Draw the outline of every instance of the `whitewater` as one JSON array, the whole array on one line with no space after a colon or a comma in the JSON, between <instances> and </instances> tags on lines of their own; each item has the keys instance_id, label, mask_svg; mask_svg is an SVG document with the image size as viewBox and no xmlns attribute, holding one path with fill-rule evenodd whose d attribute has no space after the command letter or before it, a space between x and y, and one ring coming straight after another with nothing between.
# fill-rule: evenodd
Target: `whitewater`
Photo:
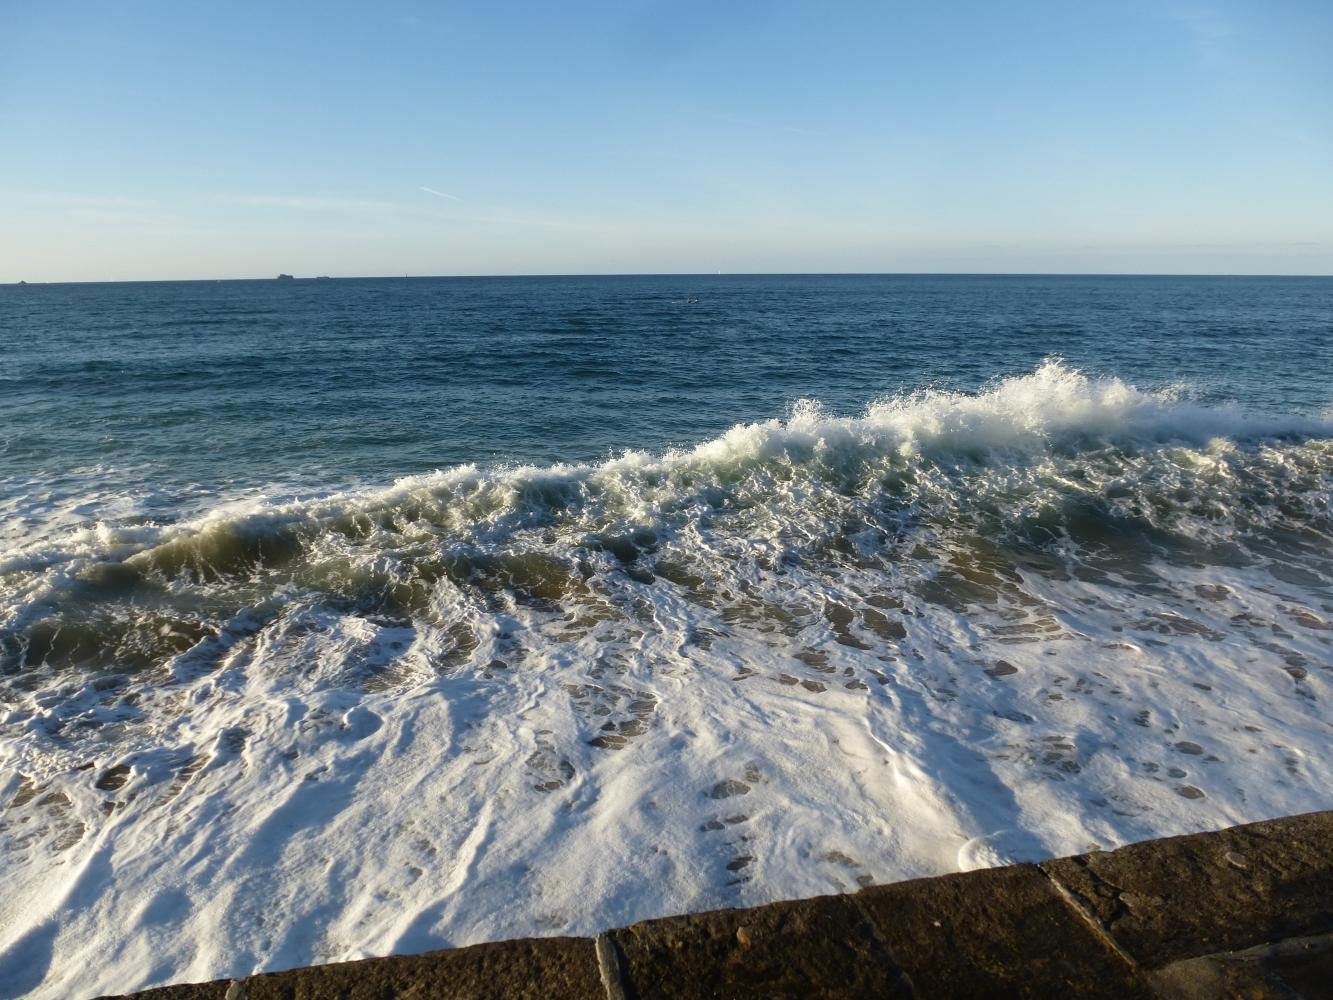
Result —
<instances>
[{"instance_id":1,"label":"whitewater","mask_svg":"<svg viewBox=\"0 0 1333 1000\"><path fill-rule=\"evenodd\" d=\"M829 893L1333 807L1333 689L1333 418L1255 413L1083 373L1056 360L969 393L923 390L871 401L859 416L834 416L812 401L693 446L572 466L470 465L312 496L245 490L169 520L123 497L87 502L95 517L10 505L0 543L0 981L2 996L74 997L529 935L589 934L649 917Z\"/></svg>"}]
</instances>

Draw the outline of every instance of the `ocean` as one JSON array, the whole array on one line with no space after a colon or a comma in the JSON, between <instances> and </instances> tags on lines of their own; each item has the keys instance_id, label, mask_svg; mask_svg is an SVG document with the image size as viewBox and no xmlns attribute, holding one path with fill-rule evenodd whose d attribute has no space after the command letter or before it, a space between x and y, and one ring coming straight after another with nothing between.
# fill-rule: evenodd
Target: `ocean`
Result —
<instances>
[{"instance_id":1,"label":"ocean","mask_svg":"<svg viewBox=\"0 0 1333 1000\"><path fill-rule=\"evenodd\" d=\"M527 935L588 934L647 917L820 894L1333 807L1333 278L706 275L702 276L178 282L0 287L0 885L0 996L69 997Z\"/></svg>"}]
</instances>

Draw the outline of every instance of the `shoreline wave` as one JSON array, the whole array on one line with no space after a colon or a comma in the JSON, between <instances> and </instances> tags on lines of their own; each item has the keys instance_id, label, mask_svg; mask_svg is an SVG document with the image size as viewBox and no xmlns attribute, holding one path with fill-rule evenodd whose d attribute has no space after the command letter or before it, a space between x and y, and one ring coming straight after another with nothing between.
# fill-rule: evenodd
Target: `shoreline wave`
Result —
<instances>
[{"instance_id":1,"label":"shoreline wave","mask_svg":"<svg viewBox=\"0 0 1333 1000\"><path fill-rule=\"evenodd\" d=\"M648 917L828 892L1333 806L1327 703L1333 696L1333 434L1325 424L1204 408L1051 363L974 395L922 393L872 403L860 417L834 417L805 402L783 419L738 426L698 446L577 466L459 468L307 500L241 499L170 525L128 516L39 541L0 570L0 873L22 910L0 904L0 978L25 962L25 943L49 934L55 961L37 995L107 992L103 970L127 966L198 979L526 934L588 933Z\"/></svg>"},{"instance_id":2,"label":"shoreline wave","mask_svg":"<svg viewBox=\"0 0 1333 1000\"><path fill-rule=\"evenodd\" d=\"M674 482L683 493L711 486L723 487L749 472L802 469L855 488L864 477L913 460L945 464L1020 465L1053 454L1072 458L1079 452L1110 446L1131 451L1177 445L1217 451L1243 444L1333 440L1333 421L1300 416L1281 418L1187 402L1168 392L1146 393L1114 377L1090 377L1051 358L1031 374L1000 379L976 395L924 389L871 402L860 417L829 415L816 400L795 403L787 417L734 426L714 439L657 454L630 450L597 464L462 466L398 479L388 487L367 487L308 500L276 502L240 499L176 524L99 524L79 529L67 542L66 555L141 553L192 535L203 538L230 531L239 539L300 533L303 525L324 522L339 530L354 531L356 518L383 516L394 511L430 518L444 527L471 519L482 522L500 512L560 508L601 498L612 507L617 494L635 491L660 498L664 480ZM56 560L60 554L19 554L0 562L1 575ZM635 498L624 496L626 512Z\"/></svg>"}]
</instances>

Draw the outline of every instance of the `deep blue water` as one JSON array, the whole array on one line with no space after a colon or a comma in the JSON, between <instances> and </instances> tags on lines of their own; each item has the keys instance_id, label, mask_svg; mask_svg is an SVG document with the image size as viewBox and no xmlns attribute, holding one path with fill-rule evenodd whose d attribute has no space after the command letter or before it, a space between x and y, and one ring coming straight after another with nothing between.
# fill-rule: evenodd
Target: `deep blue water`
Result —
<instances>
[{"instance_id":1,"label":"deep blue water","mask_svg":"<svg viewBox=\"0 0 1333 1000\"><path fill-rule=\"evenodd\" d=\"M0 287L0 762L0 884L37 887L55 909L22 908L0 968L29 964L33 940L55 942L61 975L107 927L128 927L127 955L156 948L167 911L179 970L214 948L218 975L360 955L371 939L399 952L510 934L584 934L666 913L760 903L984 864L1039 858L1333 806L1333 353L1333 278L684 277L283 281ZM270 896L290 904L290 927L259 921ZM368 899L392 902L383 928L364 923Z\"/></svg>"},{"instance_id":2,"label":"deep blue water","mask_svg":"<svg viewBox=\"0 0 1333 1000\"><path fill-rule=\"evenodd\" d=\"M799 397L816 397L835 412L856 412L879 396L930 384L971 390L996 377L1029 371L1051 354L1092 373L1116 375L1143 388L1182 383L1202 399L1276 412L1317 412L1333 403L1333 278L930 276L652 276L608 277L373 279L0 286L0 490L48 484L75 495L81 470L97 469L104 485L150 491L243 489L276 482L317 487L391 478L459 463L587 461L627 448L652 449L702 440L737 422L779 417Z\"/></svg>"}]
</instances>

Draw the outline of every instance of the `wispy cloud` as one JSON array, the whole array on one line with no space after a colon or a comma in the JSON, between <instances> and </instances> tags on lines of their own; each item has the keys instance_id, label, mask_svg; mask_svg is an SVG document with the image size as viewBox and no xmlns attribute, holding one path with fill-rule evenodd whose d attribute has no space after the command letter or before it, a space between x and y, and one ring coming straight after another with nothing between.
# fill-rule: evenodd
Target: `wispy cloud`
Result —
<instances>
[{"instance_id":1,"label":"wispy cloud","mask_svg":"<svg viewBox=\"0 0 1333 1000\"><path fill-rule=\"evenodd\" d=\"M121 210L144 207L147 203L141 199L120 195L95 195L61 192L10 191L3 194L21 201L70 208Z\"/></svg>"},{"instance_id":2,"label":"wispy cloud","mask_svg":"<svg viewBox=\"0 0 1333 1000\"><path fill-rule=\"evenodd\" d=\"M0 203L8 202L25 214L34 213L51 220L63 218L94 225L155 225L168 220L169 216L163 213L161 203L118 194L89 194L65 192L0 190Z\"/></svg>"},{"instance_id":3,"label":"wispy cloud","mask_svg":"<svg viewBox=\"0 0 1333 1000\"><path fill-rule=\"evenodd\" d=\"M359 213L392 211L404 208L401 204L384 200L292 195L243 195L221 194L215 196L215 200L229 204L260 208L271 208L291 210L320 212Z\"/></svg>"},{"instance_id":4,"label":"wispy cloud","mask_svg":"<svg viewBox=\"0 0 1333 1000\"><path fill-rule=\"evenodd\" d=\"M96 207L68 207L65 213L71 218L86 222L111 225L142 224L155 220L155 216L139 211L124 209L111 209Z\"/></svg>"},{"instance_id":5,"label":"wispy cloud","mask_svg":"<svg viewBox=\"0 0 1333 1000\"><path fill-rule=\"evenodd\" d=\"M424 185L419 188L424 192L440 198L455 201L461 201L461 199L454 195L446 193Z\"/></svg>"}]
</instances>

